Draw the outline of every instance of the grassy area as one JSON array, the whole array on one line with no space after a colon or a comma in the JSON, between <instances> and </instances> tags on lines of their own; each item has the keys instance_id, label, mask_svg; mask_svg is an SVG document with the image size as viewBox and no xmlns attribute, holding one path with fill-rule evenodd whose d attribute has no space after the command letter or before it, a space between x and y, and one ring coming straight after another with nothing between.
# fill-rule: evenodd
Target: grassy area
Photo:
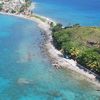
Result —
<instances>
[{"instance_id":1,"label":"grassy area","mask_svg":"<svg viewBox=\"0 0 100 100\"><path fill-rule=\"evenodd\" d=\"M70 58L71 58L75 60L82 65L87 68L94 72L98 73L100 76L100 28L98 27L82 27L76 24L76 25L71 26L63 28L62 29L62 25L59 24L57 25L56 26L52 28L53 33L52 33L54 41L54 43L57 49L61 50L65 57L66 57L67 54Z\"/></svg>"},{"instance_id":2,"label":"grassy area","mask_svg":"<svg viewBox=\"0 0 100 100\"><path fill-rule=\"evenodd\" d=\"M31 16L41 20L41 21L45 22L46 20L40 16L32 14Z\"/></svg>"}]
</instances>

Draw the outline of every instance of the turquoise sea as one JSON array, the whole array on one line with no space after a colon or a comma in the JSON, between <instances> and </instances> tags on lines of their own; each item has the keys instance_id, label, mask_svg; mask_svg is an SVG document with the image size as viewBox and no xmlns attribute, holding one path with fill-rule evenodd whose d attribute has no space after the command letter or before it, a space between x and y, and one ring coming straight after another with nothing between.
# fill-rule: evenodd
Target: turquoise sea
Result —
<instances>
[{"instance_id":1,"label":"turquoise sea","mask_svg":"<svg viewBox=\"0 0 100 100\"><path fill-rule=\"evenodd\" d=\"M100 100L100 91L95 91L99 89L100 89L91 83L90 83L82 76L78 74L67 69L58 69L54 68L46 55L43 51L44 51L41 47L43 40L44 40L42 36L41 31L38 27L37 24L29 20L19 18L5 15L0 15L0 100ZM37 3L35 11L34 12L39 14L42 15L47 16L58 22L60 22L64 25L67 25L75 23L79 23L82 25L88 25L99 26L100 18L99 9L100 11L100 4L99 0L90 0L86 1L86 0L82 1L78 0L46 0L33 0Z\"/></svg>"},{"instance_id":2,"label":"turquoise sea","mask_svg":"<svg viewBox=\"0 0 100 100\"><path fill-rule=\"evenodd\" d=\"M100 0L33 0L36 4L36 9L35 9L32 11L41 15L46 16L51 18L57 22L62 23L64 25L70 25L78 23L81 25L90 26L100 26Z\"/></svg>"},{"instance_id":3,"label":"turquoise sea","mask_svg":"<svg viewBox=\"0 0 100 100\"><path fill-rule=\"evenodd\" d=\"M47 56L43 53L43 49L41 47L42 41L43 43L43 38L41 34L41 30L37 27L37 24L31 21L15 17L4 15L0 15L0 100L100 100L100 91L96 91L98 88L93 85L85 80L85 78L69 70L65 69L57 69L52 66L50 61L49 61Z\"/></svg>"}]
</instances>

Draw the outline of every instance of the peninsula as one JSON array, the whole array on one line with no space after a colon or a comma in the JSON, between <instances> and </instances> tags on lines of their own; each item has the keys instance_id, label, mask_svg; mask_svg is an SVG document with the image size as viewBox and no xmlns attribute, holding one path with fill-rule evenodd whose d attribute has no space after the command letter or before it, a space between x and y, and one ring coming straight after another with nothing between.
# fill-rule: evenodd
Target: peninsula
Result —
<instances>
[{"instance_id":1,"label":"peninsula","mask_svg":"<svg viewBox=\"0 0 100 100\"><path fill-rule=\"evenodd\" d=\"M92 40L92 41L88 39L84 42L84 41L81 42L82 39L84 40L85 38L82 38L83 37L79 35L80 32L80 34L87 33L85 34L86 36L88 31L89 34L95 33L96 32L98 34L100 30L99 28L93 27L82 27L76 24L76 25L65 27L63 29L61 24L56 24L55 22L48 18L34 14L33 12L32 14L32 8L30 7L32 3L31 0L1 0L0 3L0 10L1 14L6 14L19 17L28 19L38 23L38 26L44 31L47 38L46 39L45 48L46 48L49 55L53 60L53 65L57 67L57 68L62 67L68 68L81 74L87 77L89 81L96 84L100 86L99 82L95 79L99 77L100 73L100 55L99 51L100 47L100 41L96 40L98 41ZM86 52L83 50L85 52L79 52L81 51L79 50L84 48L84 44L85 46L85 48L89 48L93 50L95 50L95 53L94 51L92 52L91 50ZM78 66L78 63L85 66L87 67L82 67ZM97 37L100 37L100 35L95 36ZM78 46L82 48L80 48L76 47ZM73 37L74 35L75 32L75 37ZM87 43L87 47L85 44ZM82 53L82 55L79 54ZM75 45L74 43L75 40ZM91 48L94 47L96 48ZM76 34L77 32L78 34ZM94 36L96 35L92 35ZM77 38L77 42L76 40ZM95 73L96 71L96 75ZM87 65L89 66L86 66Z\"/></svg>"}]
</instances>

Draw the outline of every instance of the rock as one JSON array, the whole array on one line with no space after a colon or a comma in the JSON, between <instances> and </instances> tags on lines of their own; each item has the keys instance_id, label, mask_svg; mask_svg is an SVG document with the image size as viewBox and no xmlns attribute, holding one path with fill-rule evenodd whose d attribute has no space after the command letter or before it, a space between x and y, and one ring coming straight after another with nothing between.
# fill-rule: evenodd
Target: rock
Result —
<instances>
[{"instance_id":1,"label":"rock","mask_svg":"<svg viewBox=\"0 0 100 100\"><path fill-rule=\"evenodd\" d=\"M17 81L17 83L21 85L26 85L34 83L32 82L34 81L23 78L19 78Z\"/></svg>"},{"instance_id":2,"label":"rock","mask_svg":"<svg viewBox=\"0 0 100 100\"><path fill-rule=\"evenodd\" d=\"M55 97L59 97L63 95L58 91L51 91L47 93L49 94L48 95Z\"/></svg>"},{"instance_id":3,"label":"rock","mask_svg":"<svg viewBox=\"0 0 100 100\"><path fill-rule=\"evenodd\" d=\"M96 91L100 91L100 90L96 90Z\"/></svg>"}]
</instances>

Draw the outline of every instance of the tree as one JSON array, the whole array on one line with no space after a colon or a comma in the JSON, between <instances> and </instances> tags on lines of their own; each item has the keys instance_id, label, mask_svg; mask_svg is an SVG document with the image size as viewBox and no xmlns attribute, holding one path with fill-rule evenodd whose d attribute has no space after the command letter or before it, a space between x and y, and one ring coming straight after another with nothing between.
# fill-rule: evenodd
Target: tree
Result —
<instances>
[{"instance_id":1,"label":"tree","mask_svg":"<svg viewBox=\"0 0 100 100\"><path fill-rule=\"evenodd\" d=\"M52 28L52 31L54 32L58 31L57 32L62 29L62 24L58 24Z\"/></svg>"},{"instance_id":2,"label":"tree","mask_svg":"<svg viewBox=\"0 0 100 100\"><path fill-rule=\"evenodd\" d=\"M89 69L93 70L97 72L100 72L100 55L97 54L99 53L92 51L94 50L87 49L89 50L84 51L77 59L79 63L83 65Z\"/></svg>"}]
</instances>

